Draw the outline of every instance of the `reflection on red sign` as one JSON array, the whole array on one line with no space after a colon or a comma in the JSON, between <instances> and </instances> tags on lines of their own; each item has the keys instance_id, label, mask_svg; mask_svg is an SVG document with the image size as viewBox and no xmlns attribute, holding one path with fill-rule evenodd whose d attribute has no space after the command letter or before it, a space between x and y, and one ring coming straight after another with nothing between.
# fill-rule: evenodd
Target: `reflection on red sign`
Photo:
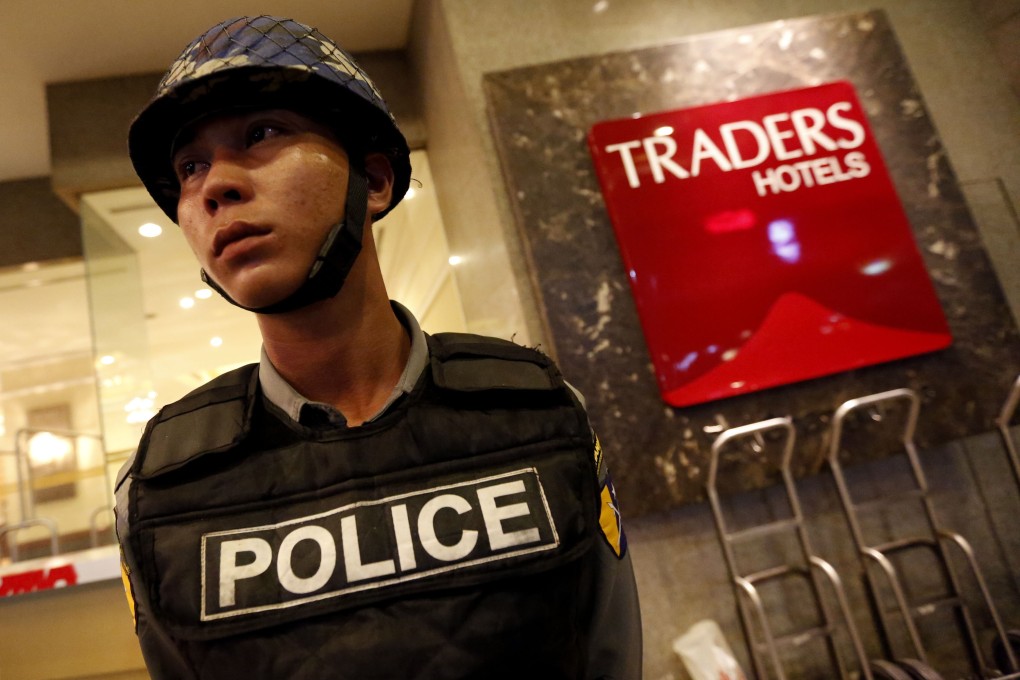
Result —
<instances>
[{"instance_id":1,"label":"reflection on red sign","mask_svg":"<svg viewBox=\"0 0 1020 680\"><path fill-rule=\"evenodd\" d=\"M945 348L951 343L950 332L865 115L849 82L836 83L713 105L599 123L590 130L589 143L664 400L675 406L690 405Z\"/></svg>"}]
</instances>

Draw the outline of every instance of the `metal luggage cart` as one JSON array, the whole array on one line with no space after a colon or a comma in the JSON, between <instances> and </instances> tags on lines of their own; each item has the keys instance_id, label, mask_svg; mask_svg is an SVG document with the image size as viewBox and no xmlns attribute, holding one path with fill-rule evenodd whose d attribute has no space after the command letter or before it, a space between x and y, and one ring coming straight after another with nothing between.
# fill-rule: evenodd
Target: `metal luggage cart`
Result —
<instances>
[{"instance_id":1,"label":"metal luggage cart","mask_svg":"<svg viewBox=\"0 0 1020 680\"><path fill-rule=\"evenodd\" d=\"M1019 491L1020 489L1020 454L1018 454L1016 443L1010 430L1010 425L1020 404L1020 375L1018 375L1014 382L1011 390L1004 403L996 421L1002 441L1010 463ZM1020 630L1016 629L1007 630L1008 647L1014 655L1020 654ZM1002 665L1007 657L1007 646L1001 639L997 639L993 652L997 664ZM1009 675L1009 678L1020 678L1020 672Z\"/></svg>"},{"instance_id":2,"label":"metal luggage cart","mask_svg":"<svg viewBox=\"0 0 1020 680\"><path fill-rule=\"evenodd\" d=\"M898 389L847 401L835 411L828 460L861 562L866 583L878 616L882 641L888 657L893 657L891 633L894 629L893 614L902 619L910 644L910 653L926 665L929 661L919 632L916 620L939 609L952 608L960 626L973 669L982 678L1003 677L987 667L978 642L970 611L961 593L960 580L949 559L948 545L955 546L964 557L994 625L998 637L1004 645L1007 636L970 544L960 535L941 528L937 521L927 482L913 440L921 404L916 393L907 389ZM909 408L901 440L916 487L896 494L895 502L911 497L920 500L929 535L897 539L883 543L870 543L865 536L858 515L861 510L888 507L890 499L880 499L863 504L855 504L839 459L845 420L856 409L872 408L904 400ZM900 575L890 559L894 555L906 557L922 552L933 555L944 577L947 592L926 601L908 602ZM881 600L882 584L871 565L877 565L885 577L896 605L890 609ZM1005 654L1009 667L1001 670L1013 673L1020 671L1016 657L1006 645Z\"/></svg>"},{"instance_id":3,"label":"metal luggage cart","mask_svg":"<svg viewBox=\"0 0 1020 680\"><path fill-rule=\"evenodd\" d=\"M830 564L813 553L804 525L803 516L790 468L795 439L795 432L790 417L772 419L749 425L727 429L718 435L712 446L707 491L724 555L734 588L740 616L755 672L759 680L775 679L786 680L787 676L779 657L780 646L796 647L819 637L824 637L831 664L838 672L838 678L862 677L866 680L873 680L863 646L852 619L839 575ZM764 444L763 434L778 430L784 438L780 467L791 517L729 532L716 484L720 452L729 442L754 436L760 446ZM789 578L797 578L807 582L816 604L816 613L820 624L777 636L773 634L758 585ZM734 544L791 531L795 533L803 563L798 565L784 564L745 574L739 573ZM835 637L841 625L849 638L856 657L860 675L852 676ZM830 603L822 596L822 582L828 582L838 604L839 618L835 616ZM774 674L769 676L769 666Z\"/></svg>"},{"instance_id":4,"label":"metal luggage cart","mask_svg":"<svg viewBox=\"0 0 1020 680\"><path fill-rule=\"evenodd\" d=\"M1015 442L1010 431L1010 424L1020 403L1020 375L1014 382L1013 386L996 420L1002 441L1009 458L1018 487L1020 487L1020 459Z\"/></svg>"}]
</instances>

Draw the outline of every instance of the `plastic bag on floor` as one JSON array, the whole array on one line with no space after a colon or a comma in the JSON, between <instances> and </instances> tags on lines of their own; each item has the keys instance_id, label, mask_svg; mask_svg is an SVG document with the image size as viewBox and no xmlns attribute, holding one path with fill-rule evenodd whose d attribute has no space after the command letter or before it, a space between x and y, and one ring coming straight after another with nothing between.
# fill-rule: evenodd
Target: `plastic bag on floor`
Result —
<instances>
[{"instance_id":1,"label":"plastic bag on floor","mask_svg":"<svg viewBox=\"0 0 1020 680\"><path fill-rule=\"evenodd\" d=\"M718 625L713 620L703 620L694 624L681 636L674 640L673 649L680 657L692 680L746 680L746 677L736 660Z\"/></svg>"}]
</instances>

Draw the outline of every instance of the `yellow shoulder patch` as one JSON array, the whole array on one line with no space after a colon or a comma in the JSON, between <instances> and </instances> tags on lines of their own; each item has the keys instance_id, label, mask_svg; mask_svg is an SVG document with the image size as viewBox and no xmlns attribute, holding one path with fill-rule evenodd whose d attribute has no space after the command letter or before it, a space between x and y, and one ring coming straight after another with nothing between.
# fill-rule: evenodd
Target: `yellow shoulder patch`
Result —
<instances>
[{"instance_id":1,"label":"yellow shoulder patch","mask_svg":"<svg viewBox=\"0 0 1020 680\"><path fill-rule=\"evenodd\" d=\"M603 536L617 557L622 557L626 550L626 538L623 531L621 515L619 511L614 487L610 476L605 464L601 443L596 434L594 438L594 456L600 490L600 507L599 524Z\"/></svg>"},{"instance_id":2,"label":"yellow shoulder patch","mask_svg":"<svg viewBox=\"0 0 1020 680\"><path fill-rule=\"evenodd\" d=\"M599 521L602 533L618 558L622 555L624 543L619 512L617 508L611 484L607 483L601 490L601 508Z\"/></svg>"},{"instance_id":3,"label":"yellow shoulder patch","mask_svg":"<svg viewBox=\"0 0 1020 680\"><path fill-rule=\"evenodd\" d=\"M129 570L122 558L121 563L121 573L123 586L125 591L126 597L132 617L134 625L137 626L137 619L135 605L132 588L129 575Z\"/></svg>"}]
</instances>

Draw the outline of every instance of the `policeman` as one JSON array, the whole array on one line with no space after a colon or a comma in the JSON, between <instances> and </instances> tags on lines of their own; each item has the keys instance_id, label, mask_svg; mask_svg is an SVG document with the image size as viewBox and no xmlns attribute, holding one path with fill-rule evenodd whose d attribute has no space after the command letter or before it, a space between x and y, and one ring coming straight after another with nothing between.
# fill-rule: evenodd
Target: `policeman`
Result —
<instances>
[{"instance_id":1,"label":"policeman","mask_svg":"<svg viewBox=\"0 0 1020 680\"><path fill-rule=\"evenodd\" d=\"M136 171L155 201L181 229L202 267L202 278L231 302L255 313L263 339L261 362L227 373L163 409L152 419L117 484L117 522L127 589L143 654L153 678L405 679L410 678L640 678L640 626L634 580L610 480L579 400L544 354L505 341L466 334L425 335L409 311L386 297L371 227L401 200L410 182L409 148L374 85L348 54L315 30L293 21L262 16L224 21L191 43L171 66L152 99L130 127L129 150Z\"/></svg>"}]
</instances>

